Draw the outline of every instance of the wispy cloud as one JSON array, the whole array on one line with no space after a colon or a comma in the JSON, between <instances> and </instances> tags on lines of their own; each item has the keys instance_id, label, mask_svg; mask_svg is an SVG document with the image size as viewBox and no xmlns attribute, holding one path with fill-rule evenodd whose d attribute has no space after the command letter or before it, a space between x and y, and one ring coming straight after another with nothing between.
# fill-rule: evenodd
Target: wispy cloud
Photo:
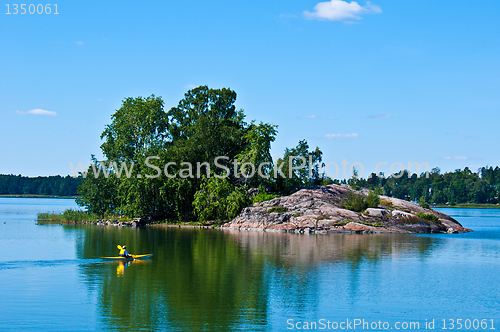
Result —
<instances>
[{"instance_id":1,"label":"wispy cloud","mask_svg":"<svg viewBox=\"0 0 500 332\"><path fill-rule=\"evenodd\" d=\"M469 159L468 157L464 156L457 156L453 157L447 156L445 157L444 157L441 159L448 160L453 160L451 159L458 160L465 160Z\"/></svg>"},{"instance_id":2,"label":"wispy cloud","mask_svg":"<svg viewBox=\"0 0 500 332\"><path fill-rule=\"evenodd\" d=\"M461 131L449 132L445 133L448 135L461 135L465 134L465 131L463 130L459 130Z\"/></svg>"},{"instance_id":3,"label":"wispy cloud","mask_svg":"<svg viewBox=\"0 0 500 332\"><path fill-rule=\"evenodd\" d=\"M352 20L361 20L361 15L368 14L374 14L382 12L381 8L368 2L363 6L359 5L356 1L347 2L342 0L332 0L316 4L312 12L306 11L303 12L304 17L311 19L335 21Z\"/></svg>"},{"instance_id":4,"label":"wispy cloud","mask_svg":"<svg viewBox=\"0 0 500 332\"><path fill-rule=\"evenodd\" d=\"M14 112L17 114L25 114L38 115L53 116L57 116L57 113L53 111L51 111L40 109L32 109L34 110L24 111L20 111L18 110Z\"/></svg>"},{"instance_id":5,"label":"wispy cloud","mask_svg":"<svg viewBox=\"0 0 500 332\"><path fill-rule=\"evenodd\" d=\"M369 116L369 118L376 119L388 119L392 118L392 115L388 114L375 114L377 115L373 115Z\"/></svg>"},{"instance_id":6,"label":"wispy cloud","mask_svg":"<svg viewBox=\"0 0 500 332\"><path fill-rule=\"evenodd\" d=\"M193 89L196 88L196 85L190 84L186 85L182 87L189 89Z\"/></svg>"},{"instance_id":7,"label":"wispy cloud","mask_svg":"<svg viewBox=\"0 0 500 332\"><path fill-rule=\"evenodd\" d=\"M305 118L312 119L318 118L317 117L317 116L313 114L311 115L306 115Z\"/></svg>"},{"instance_id":8,"label":"wispy cloud","mask_svg":"<svg viewBox=\"0 0 500 332\"><path fill-rule=\"evenodd\" d=\"M479 139L482 138L476 135L468 135L466 136L464 135L468 133L463 130L459 130L461 131L452 132L448 132L445 134L450 135L458 135L464 138L469 139Z\"/></svg>"},{"instance_id":9,"label":"wispy cloud","mask_svg":"<svg viewBox=\"0 0 500 332\"><path fill-rule=\"evenodd\" d=\"M75 41L74 43L78 45L82 45L85 43L81 41Z\"/></svg>"},{"instance_id":10,"label":"wispy cloud","mask_svg":"<svg viewBox=\"0 0 500 332\"><path fill-rule=\"evenodd\" d=\"M327 118L331 120L332 120L336 119L332 116L328 116Z\"/></svg>"},{"instance_id":11,"label":"wispy cloud","mask_svg":"<svg viewBox=\"0 0 500 332\"><path fill-rule=\"evenodd\" d=\"M323 136L324 138L329 139L346 138L355 138L359 137L359 134L357 133L351 133L347 134L327 134Z\"/></svg>"}]
</instances>

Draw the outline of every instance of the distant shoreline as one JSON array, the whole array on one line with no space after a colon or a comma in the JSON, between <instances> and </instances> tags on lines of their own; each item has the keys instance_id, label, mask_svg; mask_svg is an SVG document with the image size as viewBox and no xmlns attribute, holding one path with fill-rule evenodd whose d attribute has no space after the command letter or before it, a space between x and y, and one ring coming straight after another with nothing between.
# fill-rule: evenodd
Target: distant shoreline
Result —
<instances>
[{"instance_id":1,"label":"distant shoreline","mask_svg":"<svg viewBox=\"0 0 500 332\"><path fill-rule=\"evenodd\" d=\"M478 209L500 209L500 205L498 204L457 204L452 206L450 205L435 205L430 207L433 208L468 208L473 209L471 208Z\"/></svg>"},{"instance_id":2,"label":"distant shoreline","mask_svg":"<svg viewBox=\"0 0 500 332\"><path fill-rule=\"evenodd\" d=\"M500 204L474 204L464 203L466 204L446 205L441 204L437 205L432 205L431 208L470 208L470 209L474 208L481 209L500 209ZM0 197L5 198L47 198L70 199L75 199L79 196L67 196L45 195L35 195L31 194L15 195L10 195L0 194Z\"/></svg>"},{"instance_id":3,"label":"distant shoreline","mask_svg":"<svg viewBox=\"0 0 500 332\"><path fill-rule=\"evenodd\" d=\"M50 198L69 199L74 199L78 197L79 196L66 196L46 195L38 195L28 194L24 194L22 195L0 195L0 197L9 198Z\"/></svg>"}]
</instances>

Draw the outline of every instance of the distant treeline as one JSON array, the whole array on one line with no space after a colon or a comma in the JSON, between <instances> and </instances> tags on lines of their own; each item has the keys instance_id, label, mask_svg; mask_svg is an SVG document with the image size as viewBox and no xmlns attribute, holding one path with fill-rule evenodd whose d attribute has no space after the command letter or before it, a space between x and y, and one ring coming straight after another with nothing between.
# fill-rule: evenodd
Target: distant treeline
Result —
<instances>
[{"instance_id":1,"label":"distant treeline","mask_svg":"<svg viewBox=\"0 0 500 332\"><path fill-rule=\"evenodd\" d=\"M346 182L357 189L366 188L376 190L388 196L409 200L424 201L433 204L448 204L452 205L465 203L496 204L499 202L500 179L500 169L498 166L494 168L486 166L481 168L477 172L473 172L468 168L455 170L455 171L442 174L439 168L433 168L428 177L426 177L424 172L419 178L416 173L408 177L408 172L405 170L403 174L399 173L395 176L390 176L386 178L373 174L367 179L350 179Z\"/></svg>"},{"instance_id":2,"label":"distant treeline","mask_svg":"<svg viewBox=\"0 0 500 332\"><path fill-rule=\"evenodd\" d=\"M77 187L81 184L82 178L74 178L70 176L62 177L58 175L45 177L27 177L19 175L0 175L0 195L40 195L63 196L77 196Z\"/></svg>"},{"instance_id":3,"label":"distant treeline","mask_svg":"<svg viewBox=\"0 0 500 332\"><path fill-rule=\"evenodd\" d=\"M412 174L409 178L406 170L394 176L384 177L373 174L367 179L362 178L358 179L354 178L341 181L337 180L323 179L322 184L336 183L341 184L348 184L355 189L367 188L388 196L408 200L422 201L432 204L448 204L452 205L468 203L487 204L499 204L500 188L500 167L490 167L486 166L473 173L469 168L458 169L453 172L441 173L439 168L432 169L427 178L424 173L419 176ZM82 181L82 177L74 178L70 176L62 177L58 175L45 177L27 177L19 175L0 175L0 195L41 195L64 196L77 196L77 189Z\"/></svg>"}]
</instances>

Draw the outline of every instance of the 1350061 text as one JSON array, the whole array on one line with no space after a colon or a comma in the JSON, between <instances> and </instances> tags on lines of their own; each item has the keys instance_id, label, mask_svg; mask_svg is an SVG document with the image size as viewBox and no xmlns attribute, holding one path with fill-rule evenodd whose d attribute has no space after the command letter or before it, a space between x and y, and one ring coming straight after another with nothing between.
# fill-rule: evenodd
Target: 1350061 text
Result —
<instances>
[{"instance_id":1,"label":"1350061 text","mask_svg":"<svg viewBox=\"0 0 500 332\"><path fill-rule=\"evenodd\" d=\"M19 15L30 14L47 14L45 15L54 14L59 14L58 9L58 4L6 4L7 10L5 14L9 15L13 14L14 15L21 14Z\"/></svg>"}]
</instances>

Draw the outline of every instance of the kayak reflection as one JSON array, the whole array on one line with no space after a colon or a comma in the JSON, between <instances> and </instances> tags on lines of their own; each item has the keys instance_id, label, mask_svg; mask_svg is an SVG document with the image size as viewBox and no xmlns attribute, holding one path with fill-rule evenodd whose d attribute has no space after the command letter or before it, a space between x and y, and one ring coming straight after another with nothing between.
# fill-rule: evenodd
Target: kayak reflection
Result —
<instances>
[{"instance_id":1,"label":"kayak reflection","mask_svg":"<svg viewBox=\"0 0 500 332\"><path fill-rule=\"evenodd\" d=\"M152 261L148 260L125 260L123 261L118 261L118 265L116 270L117 276L117 277L121 277L124 276L126 268L133 264L149 263Z\"/></svg>"}]
</instances>

